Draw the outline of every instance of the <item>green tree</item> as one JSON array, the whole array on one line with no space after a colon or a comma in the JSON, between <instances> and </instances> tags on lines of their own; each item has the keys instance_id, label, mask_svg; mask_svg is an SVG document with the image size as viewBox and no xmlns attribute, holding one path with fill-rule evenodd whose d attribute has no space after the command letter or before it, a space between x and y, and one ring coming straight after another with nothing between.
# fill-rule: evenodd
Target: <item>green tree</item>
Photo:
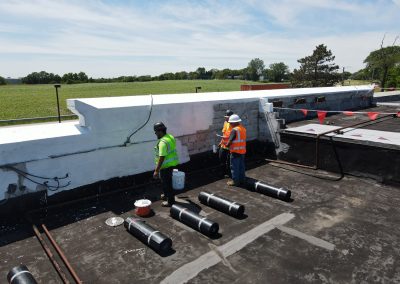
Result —
<instances>
[{"instance_id":1,"label":"green tree","mask_svg":"<svg viewBox=\"0 0 400 284\"><path fill-rule=\"evenodd\" d=\"M366 69L367 68L373 70L374 76L379 78L380 84L383 88L385 87L388 79L388 75L390 70L400 63L400 46L389 46L387 47L382 47L378 50L372 51L364 61L367 65ZM378 72L378 76L374 75Z\"/></svg>"},{"instance_id":2,"label":"green tree","mask_svg":"<svg viewBox=\"0 0 400 284\"><path fill-rule=\"evenodd\" d=\"M256 58L254 59L253 59L249 62L245 72L245 78L254 81L258 81L260 77L264 72L265 66L263 60L259 59L260 58Z\"/></svg>"},{"instance_id":3,"label":"green tree","mask_svg":"<svg viewBox=\"0 0 400 284\"><path fill-rule=\"evenodd\" d=\"M175 75L175 79L178 80L187 80L188 78L188 73L186 71L182 71L180 72L176 72Z\"/></svg>"},{"instance_id":4,"label":"green tree","mask_svg":"<svg viewBox=\"0 0 400 284\"><path fill-rule=\"evenodd\" d=\"M280 82L288 79L289 77L289 67L282 62L278 62L280 63L274 63L269 65L269 69L266 70L266 73L268 80L275 82Z\"/></svg>"},{"instance_id":5,"label":"green tree","mask_svg":"<svg viewBox=\"0 0 400 284\"><path fill-rule=\"evenodd\" d=\"M400 87L400 65L394 67L389 70L388 75L387 87Z\"/></svg>"},{"instance_id":6,"label":"green tree","mask_svg":"<svg viewBox=\"0 0 400 284\"><path fill-rule=\"evenodd\" d=\"M7 83L5 79L6 78L4 78L0 76L0 85L6 85Z\"/></svg>"},{"instance_id":7,"label":"green tree","mask_svg":"<svg viewBox=\"0 0 400 284\"><path fill-rule=\"evenodd\" d=\"M313 54L300 59L298 61L301 65L299 69L294 69L292 76L292 85L295 87L313 87L332 86L336 83L340 81L340 75L338 72L339 66L334 63L335 56L332 54L331 50L328 50L326 46L320 43L313 52Z\"/></svg>"},{"instance_id":8,"label":"green tree","mask_svg":"<svg viewBox=\"0 0 400 284\"><path fill-rule=\"evenodd\" d=\"M198 74L197 78L200 79L206 79L206 69L203 67L199 67L198 69L197 67L196 73Z\"/></svg>"},{"instance_id":9,"label":"green tree","mask_svg":"<svg viewBox=\"0 0 400 284\"><path fill-rule=\"evenodd\" d=\"M84 72L80 72L78 75L78 81L82 83L87 83L88 81L88 77Z\"/></svg>"},{"instance_id":10,"label":"green tree","mask_svg":"<svg viewBox=\"0 0 400 284\"><path fill-rule=\"evenodd\" d=\"M61 78L58 74L48 73L44 71L39 71L41 72L34 72L27 75L27 76L21 79L22 83L29 84L42 84L59 83L61 82Z\"/></svg>"}]
</instances>

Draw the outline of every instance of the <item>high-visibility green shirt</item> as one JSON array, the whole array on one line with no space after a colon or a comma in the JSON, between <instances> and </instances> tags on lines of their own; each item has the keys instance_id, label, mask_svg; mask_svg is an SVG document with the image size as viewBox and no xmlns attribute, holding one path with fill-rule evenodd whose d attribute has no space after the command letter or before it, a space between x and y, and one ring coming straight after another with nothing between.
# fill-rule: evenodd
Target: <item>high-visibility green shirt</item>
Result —
<instances>
[{"instance_id":1,"label":"high-visibility green shirt","mask_svg":"<svg viewBox=\"0 0 400 284\"><path fill-rule=\"evenodd\" d=\"M162 138L158 140L157 144L154 149L155 151L155 165L157 166L159 159L160 156L164 156L165 158L161 167L161 169L167 168L175 166L179 164L179 160L178 155L176 149L176 143L175 139L172 135L167 133L167 134L162 137Z\"/></svg>"}]
</instances>

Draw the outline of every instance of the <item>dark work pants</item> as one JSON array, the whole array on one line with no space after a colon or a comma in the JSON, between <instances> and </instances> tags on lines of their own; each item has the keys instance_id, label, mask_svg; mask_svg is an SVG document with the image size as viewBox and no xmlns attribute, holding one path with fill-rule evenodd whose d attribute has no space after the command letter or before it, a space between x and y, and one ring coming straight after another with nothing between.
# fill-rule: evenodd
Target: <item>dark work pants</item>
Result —
<instances>
[{"instance_id":1,"label":"dark work pants","mask_svg":"<svg viewBox=\"0 0 400 284\"><path fill-rule=\"evenodd\" d=\"M223 166L224 174L231 176L230 161L230 153L229 149L227 149L220 147L219 150L219 156L220 164Z\"/></svg>"},{"instance_id":2,"label":"dark work pants","mask_svg":"<svg viewBox=\"0 0 400 284\"><path fill-rule=\"evenodd\" d=\"M171 167L169 168L161 169L160 171L160 175L162 186L163 192L166 198L167 198L168 204L172 205L175 202L174 193L172 186L172 174L173 168Z\"/></svg>"}]
</instances>

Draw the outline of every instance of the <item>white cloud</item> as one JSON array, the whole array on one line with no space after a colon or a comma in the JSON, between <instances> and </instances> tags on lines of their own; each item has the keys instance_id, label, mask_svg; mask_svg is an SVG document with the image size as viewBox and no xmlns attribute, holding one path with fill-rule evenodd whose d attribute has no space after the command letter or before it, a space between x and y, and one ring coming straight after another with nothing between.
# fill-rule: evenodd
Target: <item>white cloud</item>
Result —
<instances>
[{"instance_id":1,"label":"white cloud","mask_svg":"<svg viewBox=\"0 0 400 284\"><path fill-rule=\"evenodd\" d=\"M0 2L0 41L0 56L2 63L0 67L0 76L23 76L33 71L43 70L59 73L83 70L92 76L113 76L127 74L149 74L154 75L170 71L193 70L200 66L208 68L244 68L252 58L258 57L264 60L266 64L283 61L292 69L298 66L297 59L311 54L316 45L324 43L331 49L336 56L337 63L343 66L350 66L348 70L355 71L363 67L362 62L369 52L379 47L383 34L387 32L387 42L395 38L398 25L393 24L398 20L394 16L400 9L391 8L388 12L382 15L380 5L365 4L360 1L349 2L342 0L313 1L309 0L287 1L231 1L229 5L214 1L198 2L149 2L145 5L140 6L136 4L125 5L99 1L53 1L47 0L15 1ZM332 26L323 26L316 21L312 29L303 23L303 13L313 11L317 13L321 11L347 13L355 16L348 19L343 25L346 29L339 28L332 33L323 32L327 29L331 30ZM373 25L374 29L365 28Z\"/></svg>"}]
</instances>

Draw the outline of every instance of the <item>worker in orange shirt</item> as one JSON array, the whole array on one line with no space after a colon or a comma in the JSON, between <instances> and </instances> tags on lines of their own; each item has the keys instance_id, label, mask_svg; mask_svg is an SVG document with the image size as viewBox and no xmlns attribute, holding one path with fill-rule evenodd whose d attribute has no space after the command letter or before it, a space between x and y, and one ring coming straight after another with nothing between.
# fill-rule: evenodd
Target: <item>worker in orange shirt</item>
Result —
<instances>
[{"instance_id":1,"label":"worker in orange shirt","mask_svg":"<svg viewBox=\"0 0 400 284\"><path fill-rule=\"evenodd\" d=\"M231 186L239 186L243 184L246 180L245 171L245 165L246 143L246 129L241 123L242 120L240 118L237 114L232 114L229 118L228 122L229 122L232 128L226 146L229 146L230 155L231 173L232 179L226 183Z\"/></svg>"},{"instance_id":2,"label":"worker in orange shirt","mask_svg":"<svg viewBox=\"0 0 400 284\"><path fill-rule=\"evenodd\" d=\"M223 167L225 177L229 177L231 176L230 163L230 154L229 147L225 145L228 143L229 136L232 128L229 122L228 123L229 118L233 113L234 112L228 109L225 114L224 119L225 119L224 124L222 130L222 138L219 145L219 157L220 163Z\"/></svg>"}]
</instances>

